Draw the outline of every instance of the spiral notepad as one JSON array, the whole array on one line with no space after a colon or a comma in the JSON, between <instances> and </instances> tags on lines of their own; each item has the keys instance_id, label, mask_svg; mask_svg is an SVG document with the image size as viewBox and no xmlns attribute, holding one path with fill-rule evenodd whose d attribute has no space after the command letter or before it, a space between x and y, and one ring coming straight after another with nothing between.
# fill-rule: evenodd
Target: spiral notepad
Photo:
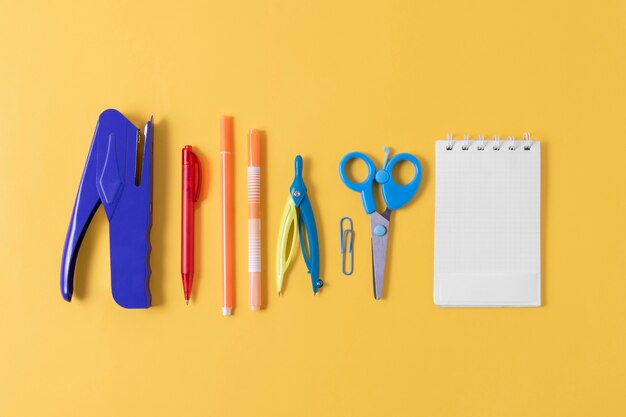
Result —
<instances>
[{"instance_id":1,"label":"spiral notepad","mask_svg":"<svg viewBox=\"0 0 626 417\"><path fill-rule=\"evenodd\" d=\"M462 140L442 140L436 142L436 183L434 299L436 305L453 307L502 306L539 306L541 302L540 217L541 164L540 159L540 142L532 141L526 133L523 140L500 140L496 137L492 140L470 140L466 137Z\"/></svg>"}]
</instances>

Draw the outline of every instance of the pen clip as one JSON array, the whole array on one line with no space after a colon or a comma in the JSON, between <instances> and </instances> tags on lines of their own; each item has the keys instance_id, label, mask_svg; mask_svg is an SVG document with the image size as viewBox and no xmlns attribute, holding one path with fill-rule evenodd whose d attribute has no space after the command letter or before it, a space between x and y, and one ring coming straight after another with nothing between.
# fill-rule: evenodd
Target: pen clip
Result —
<instances>
[{"instance_id":1,"label":"pen clip","mask_svg":"<svg viewBox=\"0 0 626 417\"><path fill-rule=\"evenodd\" d=\"M193 197L193 201L197 203L200 192L202 180L202 170L199 159L193 152L190 152L191 159L194 166L195 191Z\"/></svg>"}]
</instances>

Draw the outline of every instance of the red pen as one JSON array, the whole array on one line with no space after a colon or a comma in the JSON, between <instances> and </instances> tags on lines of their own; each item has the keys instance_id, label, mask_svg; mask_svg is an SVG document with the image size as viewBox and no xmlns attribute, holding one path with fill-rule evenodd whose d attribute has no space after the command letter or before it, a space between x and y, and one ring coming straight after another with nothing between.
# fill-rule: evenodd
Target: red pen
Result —
<instances>
[{"instance_id":1,"label":"red pen","mask_svg":"<svg viewBox=\"0 0 626 417\"><path fill-rule=\"evenodd\" d=\"M187 145L182 150L182 201L181 205L182 209L181 218L181 270L185 301L188 305L191 296L194 268L194 204L197 200L199 195L201 180L201 170L199 160L192 150L192 146Z\"/></svg>"}]
</instances>

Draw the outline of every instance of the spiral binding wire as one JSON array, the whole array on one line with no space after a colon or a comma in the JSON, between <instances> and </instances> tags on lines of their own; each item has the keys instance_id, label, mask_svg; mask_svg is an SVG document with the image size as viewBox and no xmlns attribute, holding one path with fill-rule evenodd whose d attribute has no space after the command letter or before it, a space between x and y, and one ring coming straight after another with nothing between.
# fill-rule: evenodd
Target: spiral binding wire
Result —
<instances>
[{"instance_id":1,"label":"spiral binding wire","mask_svg":"<svg viewBox=\"0 0 626 417\"><path fill-rule=\"evenodd\" d=\"M508 139L509 142L508 147L509 150L515 150L515 137L513 136L509 136Z\"/></svg>"},{"instance_id":2,"label":"spiral binding wire","mask_svg":"<svg viewBox=\"0 0 626 417\"><path fill-rule=\"evenodd\" d=\"M522 138L524 145L524 150L530 150L532 143L530 135L531 134L527 132L523 134Z\"/></svg>"},{"instance_id":3,"label":"spiral binding wire","mask_svg":"<svg viewBox=\"0 0 626 417\"><path fill-rule=\"evenodd\" d=\"M479 135L478 137L478 141L477 150L481 151L485 149L486 144L485 143L485 138L483 135Z\"/></svg>"},{"instance_id":4,"label":"spiral binding wire","mask_svg":"<svg viewBox=\"0 0 626 417\"><path fill-rule=\"evenodd\" d=\"M494 135L491 141L493 145L491 150L500 151L504 142L506 142L507 150L516 150L520 141L516 141L515 136L508 136L506 141L501 141L499 135ZM477 142L477 151L482 151L486 149L487 144L484 135L479 135L477 140L473 141L470 140L469 135L464 135L461 141L461 150L469 150L472 145L472 142ZM522 146L523 150L529 151L533 143L531 139L530 133L527 132L522 135ZM449 151L453 149L456 142L453 138L453 134L448 134L446 138L446 144L445 149Z\"/></svg>"},{"instance_id":5,"label":"spiral binding wire","mask_svg":"<svg viewBox=\"0 0 626 417\"><path fill-rule=\"evenodd\" d=\"M500 138L498 135L493 136L494 146L493 148L494 150L499 151L501 147Z\"/></svg>"},{"instance_id":6,"label":"spiral binding wire","mask_svg":"<svg viewBox=\"0 0 626 417\"><path fill-rule=\"evenodd\" d=\"M453 136L452 134L448 134L447 137L447 141L446 150L452 150L452 149L454 145Z\"/></svg>"},{"instance_id":7,"label":"spiral binding wire","mask_svg":"<svg viewBox=\"0 0 626 417\"><path fill-rule=\"evenodd\" d=\"M470 146L469 137L469 135L464 135L463 143L462 148L462 150L468 150Z\"/></svg>"}]
</instances>

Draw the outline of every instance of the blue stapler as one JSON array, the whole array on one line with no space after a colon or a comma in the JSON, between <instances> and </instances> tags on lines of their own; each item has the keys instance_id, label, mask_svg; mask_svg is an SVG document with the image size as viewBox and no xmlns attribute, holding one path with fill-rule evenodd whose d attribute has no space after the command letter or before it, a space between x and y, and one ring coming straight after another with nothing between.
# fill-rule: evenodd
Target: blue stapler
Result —
<instances>
[{"instance_id":1,"label":"blue stapler","mask_svg":"<svg viewBox=\"0 0 626 417\"><path fill-rule=\"evenodd\" d=\"M117 110L109 109L100 114L79 186L64 246L60 278L60 285L63 298L69 302L73 294L75 266L81 244L91 220L102 202L109 222L112 296L119 305L126 308L146 308L150 306L149 278L150 274L149 257L151 248L149 240L152 206L152 163L153 123L152 119L145 125L144 134Z\"/></svg>"}]
</instances>

